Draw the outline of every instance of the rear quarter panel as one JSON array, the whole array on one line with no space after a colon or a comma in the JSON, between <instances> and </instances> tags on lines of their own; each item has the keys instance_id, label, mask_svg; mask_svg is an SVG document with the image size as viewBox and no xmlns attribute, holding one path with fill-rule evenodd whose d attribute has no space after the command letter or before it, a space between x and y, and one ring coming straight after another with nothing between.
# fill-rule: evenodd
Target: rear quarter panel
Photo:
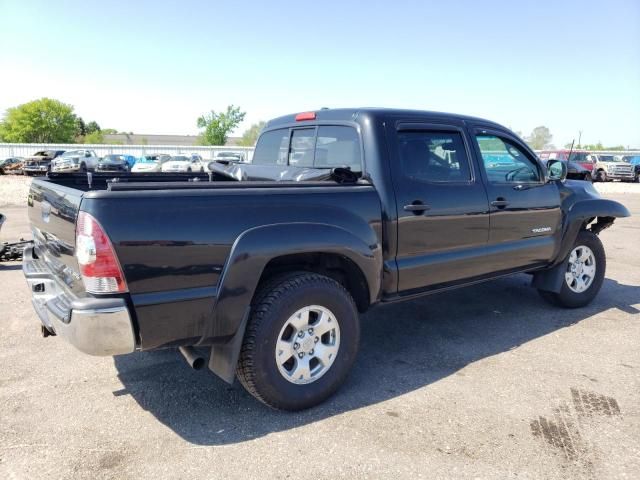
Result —
<instances>
[{"instance_id":1,"label":"rear quarter panel","mask_svg":"<svg viewBox=\"0 0 640 480\"><path fill-rule=\"evenodd\" d=\"M284 188L228 188L217 190L184 190L113 192L91 192L86 194L81 208L98 219L110 237L122 266L136 311L142 349L198 343L214 316L213 309L223 271L235 241L246 231L265 225L307 223L326 224L346 230L364 241L373 248L381 249L380 200L371 186L348 186L306 187ZM262 272L251 272L257 278Z\"/></svg>"}]
</instances>

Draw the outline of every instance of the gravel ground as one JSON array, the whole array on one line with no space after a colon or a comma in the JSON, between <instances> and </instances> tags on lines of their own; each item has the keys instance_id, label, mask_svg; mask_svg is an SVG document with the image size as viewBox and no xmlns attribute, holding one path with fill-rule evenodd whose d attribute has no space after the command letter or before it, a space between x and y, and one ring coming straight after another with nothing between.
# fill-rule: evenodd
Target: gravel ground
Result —
<instances>
[{"instance_id":1,"label":"gravel ground","mask_svg":"<svg viewBox=\"0 0 640 480\"><path fill-rule=\"evenodd\" d=\"M636 253L640 222L640 195L607 194L629 206L634 217L622 219L601 234L607 253L607 277L599 296L588 308L567 311L548 306L528 285L529 277L520 275L400 304L376 308L363 316L361 349L354 371L337 395L319 407L296 414L271 411L254 400L237 384L229 386L207 371L195 372L172 350L103 358L84 355L56 337L43 339L18 262L0 264L0 479L257 478L377 479L452 478L588 479L640 478L640 259ZM9 226L18 232L26 228L24 209L13 207Z\"/></svg>"},{"instance_id":2,"label":"gravel ground","mask_svg":"<svg viewBox=\"0 0 640 480\"><path fill-rule=\"evenodd\" d=\"M11 205L25 205L32 177L17 175L0 175L0 207Z\"/></svg>"}]
</instances>

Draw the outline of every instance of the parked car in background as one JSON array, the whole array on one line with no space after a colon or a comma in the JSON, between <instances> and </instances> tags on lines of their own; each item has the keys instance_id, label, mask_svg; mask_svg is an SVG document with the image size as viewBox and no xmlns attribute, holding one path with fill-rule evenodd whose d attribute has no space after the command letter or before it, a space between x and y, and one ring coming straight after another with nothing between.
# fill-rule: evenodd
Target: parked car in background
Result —
<instances>
[{"instance_id":1,"label":"parked car in background","mask_svg":"<svg viewBox=\"0 0 640 480\"><path fill-rule=\"evenodd\" d=\"M96 171L100 172L113 171L130 171L134 165L136 161L135 157L131 155L119 154L109 154L100 159L97 166Z\"/></svg>"},{"instance_id":2,"label":"parked car in background","mask_svg":"<svg viewBox=\"0 0 640 480\"><path fill-rule=\"evenodd\" d=\"M244 163L246 158L244 152L226 151L216 153L212 160L222 164L239 163Z\"/></svg>"},{"instance_id":3,"label":"parked car in background","mask_svg":"<svg viewBox=\"0 0 640 480\"><path fill-rule=\"evenodd\" d=\"M578 164L587 170L593 172L595 163L595 159L591 152L584 150L574 150L562 149L560 150L546 150L539 153L540 159L544 161L551 159L555 159L574 162L574 163Z\"/></svg>"},{"instance_id":4,"label":"parked car in background","mask_svg":"<svg viewBox=\"0 0 640 480\"><path fill-rule=\"evenodd\" d=\"M99 158L94 150L79 149L79 150L66 151L63 155L54 159L51 163L51 172L78 172L95 171L98 164Z\"/></svg>"},{"instance_id":5,"label":"parked car in background","mask_svg":"<svg viewBox=\"0 0 640 480\"><path fill-rule=\"evenodd\" d=\"M631 181L635 181L634 167L627 162L615 158L615 155L599 154L594 154L595 163L593 171L594 180L603 182L612 180Z\"/></svg>"},{"instance_id":6,"label":"parked car in background","mask_svg":"<svg viewBox=\"0 0 640 480\"><path fill-rule=\"evenodd\" d=\"M633 166L634 170L634 182L640 182L640 155L624 155L626 156L621 156L621 160Z\"/></svg>"},{"instance_id":7,"label":"parked car in background","mask_svg":"<svg viewBox=\"0 0 640 480\"><path fill-rule=\"evenodd\" d=\"M170 160L162 164L161 171L164 172L204 172L206 166L202 159L199 155L173 155Z\"/></svg>"},{"instance_id":8,"label":"parked car in background","mask_svg":"<svg viewBox=\"0 0 640 480\"><path fill-rule=\"evenodd\" d=\"M571 161L563 161L567 166L567 178L571 179L587 181L591 182L593 181L591 172L578 163ZM547 164L550 159L546 160L542 160L543 164L547 165Z\"/></svg>"},{"instance_id":9,"label":"parked car in background","mask_svg":"<svg viewBox=\"0 0 640 480\"><path fill-rule=\"evenodd\" d=\"M21 157L10 157L0 161L0 175L7 174L23 174L24 159Z\"/></svg>"},{"instance_id":10,"label":"parked car in background","mask_svg":"<svg viewBox=\"0 0 640 480\"><path fill-rule=\"evenodd\" d=\"M46 174L50 169L52 160L64 154L65 150L46 150L42 151L38 151L31 156L25 158L23 170L24 174L31 175Z\"/></svg>"},{"instance_id":11,"label":"parked car in background","mask_svg":"<svg viewBox=\"0 0 640 480\"><path fill-rule=\"evenodd\" d=\"M149 154L138 158L133 166L130 171L133 173L142 173L161 172L161 166L171 158L169 154Z\"/></svg>"}]
</instances>

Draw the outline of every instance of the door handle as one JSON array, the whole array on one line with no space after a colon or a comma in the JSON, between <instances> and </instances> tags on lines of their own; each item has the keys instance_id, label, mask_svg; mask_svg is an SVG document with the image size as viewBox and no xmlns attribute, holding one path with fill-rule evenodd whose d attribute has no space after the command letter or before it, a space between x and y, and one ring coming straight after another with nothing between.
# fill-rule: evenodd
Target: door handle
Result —
<instances>
[{"instance_id":1,"label":"door handle","mask_svg":"<svg viewBox=\"0 0 640 480\"><path fill-rule=\"evenodd\" d=\"M496 207L499 208L503 208L510 204L509 203L505 198L499 197L497 199L491 202L491 205Z\"/></svg>"},{"instance_id":2,"label":"door handle","mask_svg":"<svg viewBox=\"0 0 640 480\"><path fill-rule=\"evenodd\" d=\"M405 211L409 211L418 214L422 213L430 209L431 208L427 205L418 200L416 200L410 204L406 205L403 207Z\"/></svg>"}]
</instances>

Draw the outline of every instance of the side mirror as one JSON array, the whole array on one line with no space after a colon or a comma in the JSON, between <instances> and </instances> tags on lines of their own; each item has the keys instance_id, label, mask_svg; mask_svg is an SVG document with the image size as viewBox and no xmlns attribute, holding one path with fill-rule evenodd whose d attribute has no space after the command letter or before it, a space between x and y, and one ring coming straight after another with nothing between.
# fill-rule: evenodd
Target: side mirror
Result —
<instances>
[{"instance_id":1,"label":"side mirror","mask_svg":"<svg viewBox=\"0 0 640 480\"><path fill-rule=\"evenodd\" d=\"M555 181L559 180L562 181L566 179L567 175L567 164L559 160L549 160L547 163L547 175L549 181Z\"/></svg>"}]
</instances>

